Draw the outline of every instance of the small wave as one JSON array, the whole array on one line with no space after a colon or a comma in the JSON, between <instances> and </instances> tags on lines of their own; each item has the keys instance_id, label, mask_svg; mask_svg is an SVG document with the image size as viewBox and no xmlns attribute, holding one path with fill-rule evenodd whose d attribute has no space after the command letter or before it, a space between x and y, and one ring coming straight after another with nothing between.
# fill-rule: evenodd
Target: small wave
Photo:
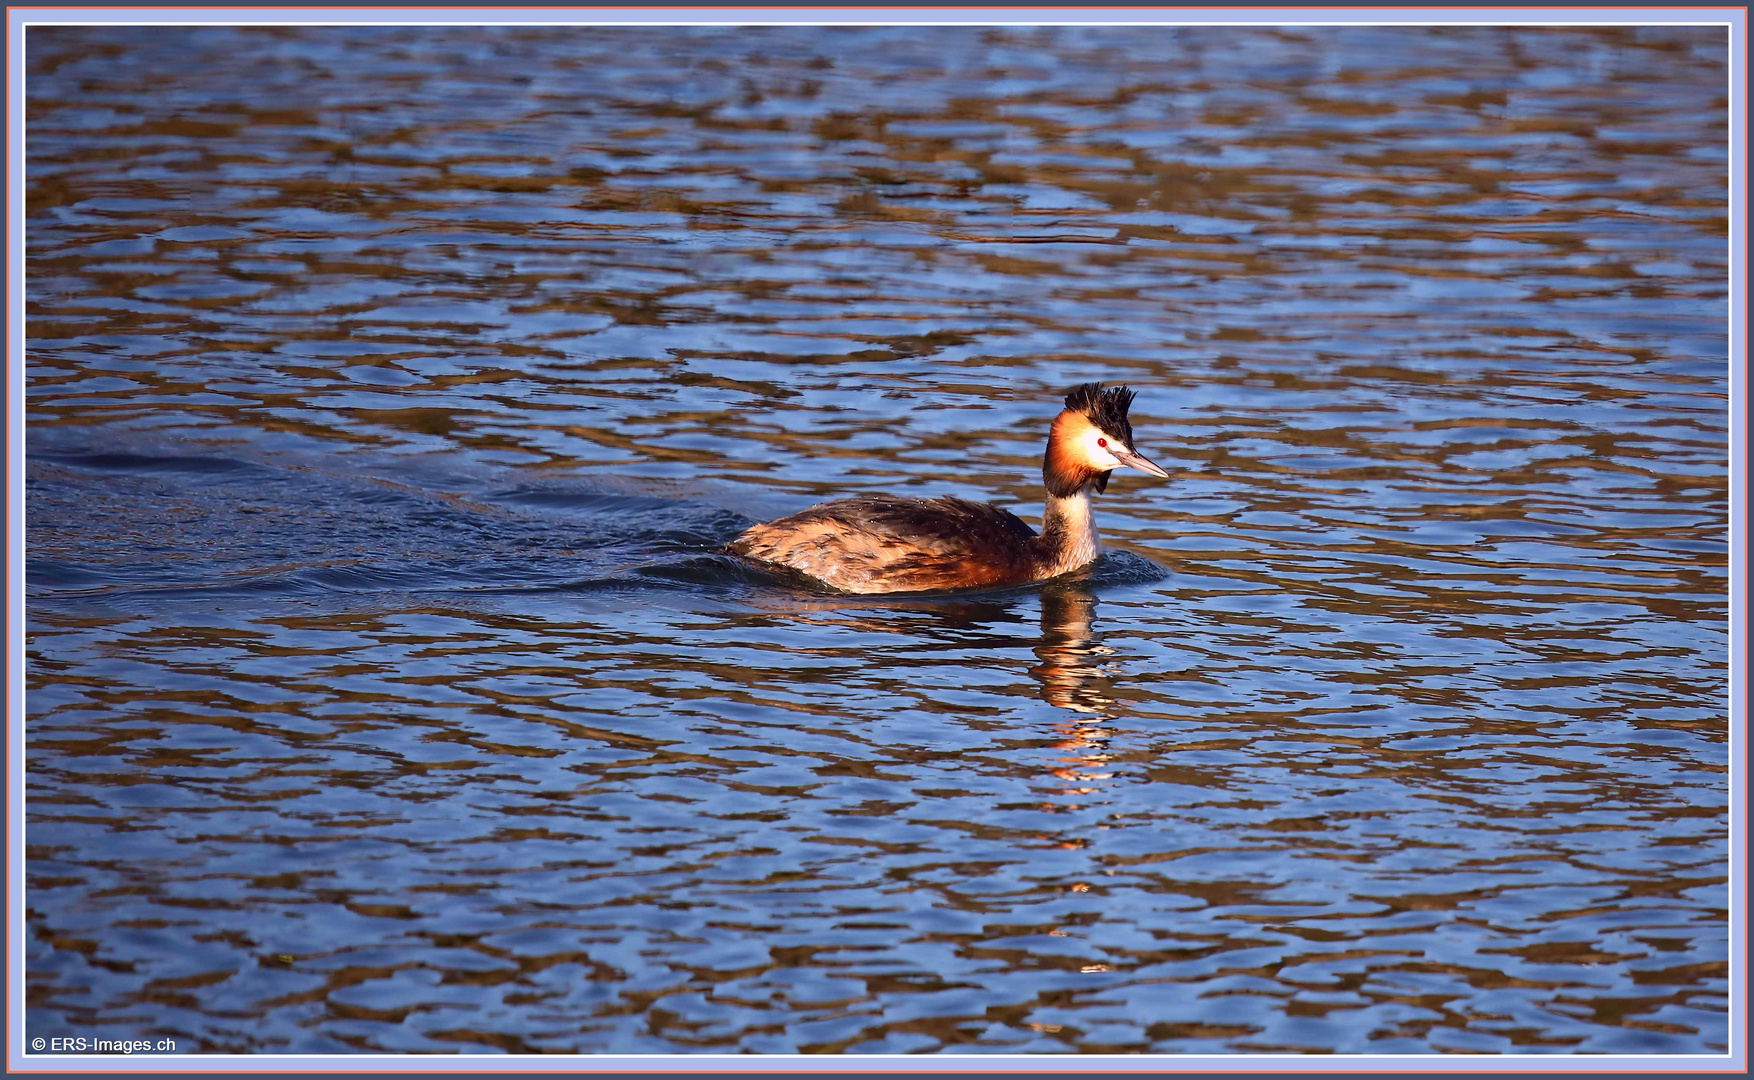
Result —
<instances>
[{"instance_id":1,"label":"small wave","mask_svg":"<svg viewBox=\"0 0 1754 1080\"><path fill-rule=\"evenodd\" d=\"M1172 576L1172 571L1148 557L1129 551L1112 550L1104 553L1089 578L1089 583L1095 587L1151 584L1166 580Z\"/></svg>"},{"instance_id":2,"label":"small wave","mask_svg":"<svg viewBox=\"0 0 1754 1080\"><path fill-rule=\"evenodd\" d=\"M699 551L692 557L624 564L589 577L550 578L522 583L485 586L464 586L459 590L473 594L543 594L661 591L669 592L686 591L707 594L723 594L770 583L766 575L733 556L711 551Z\"/></svg>"},{"instance_id":3,"label":"small wave","mask_svg":"<svg viewBox=\"0 0 1754 1080\"><path fill-rule=\"evenodd\" d=\"M174 454L154 455L118 452L57 452L33 454L36 459L87 470L113 472L180 472L215 473L259 471L259 467L248 462L232 458Z\"/></svg>"},{"instance_id":4,"label":"small wave","mask_svg":"<svg viewBox=\"0 0 1754 1080\"><path fill-rule=\"evenodd\" d=\"M719 547L752 523L749 519L733 511L714 505L657 496L519 486L488 493L486 501L555 512L568 523L565 527L589 538L618 546L642 546L655 551L673 551Z\"/></svg>"},{"instance_id":5,"label":"small wave","mask_svg":"<svg viewBox=\"0 0 1754 1080\"><path fill-rule=\"evenodd\" d=\"M678 505L677 500L645 495L629 495L596 491L544 488L527 485L519 485L487 493L484 499L495 502L584 513L605 514L672 512Z\"/></svg>"}]
</instances>

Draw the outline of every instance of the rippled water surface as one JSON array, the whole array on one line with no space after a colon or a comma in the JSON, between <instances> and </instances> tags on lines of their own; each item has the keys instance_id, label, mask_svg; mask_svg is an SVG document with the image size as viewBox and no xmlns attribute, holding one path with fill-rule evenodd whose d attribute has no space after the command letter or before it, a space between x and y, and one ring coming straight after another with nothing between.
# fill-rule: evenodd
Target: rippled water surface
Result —
<instances>
[{"instance_id":1,"label":"rippled water surface","mask_svg":"<svg viewBox=\"0 0 1754 1080\"><path fill-rule=\"evenodd\" d=\"M1727 1028L1726 103L1722 29L751 29L35 29L28 35L28 1035L174 1036L183 1050L487 1052L1722 1052ZM1097 377L1134 387L1137 443L1172 479L1118 473L1097 511L1108 554L1085 579L995 594L851 599L796 588L718 552L746 524L861 491L982 497L1037 520L1041 441L1067 387Z\"/></svg>"}]
</instances>

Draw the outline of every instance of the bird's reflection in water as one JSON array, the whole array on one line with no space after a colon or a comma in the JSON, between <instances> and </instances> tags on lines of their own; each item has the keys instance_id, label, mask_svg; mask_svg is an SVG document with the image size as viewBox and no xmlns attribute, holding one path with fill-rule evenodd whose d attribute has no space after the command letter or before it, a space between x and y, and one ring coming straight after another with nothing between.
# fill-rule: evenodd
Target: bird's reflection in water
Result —
<instances>
[{"instance_id":1,"label":"bird's reflection in water","mask_svg":"<svg viewBox=\"0 0 1754 1080\"><path fill-rule=\"evenodd\" d=\"M1100 642L1093 631L1096 597L1082 583L1062 583L1048 587L1041 595L1041 638L1034 651L1040 662L1030 670L1040 684L1043 699L1056 706L1101 719L1108 718L1115 703L1091 682L1098 675L1101 658L1113 655L1113 650Z\"/></svg>"},{"instance_id":2,"label":"bird's reflection in water","mask_svg":"<svg viewBox=\"0 0 1754 1080\"><path fill-rule=\"evenodd\" d=\"M767 611L784 611L791 621L924 638L963 654L991 652L994 666L1006 665L1000 653L1027 645L1038 660L1028 669L1044 701L1069 713L1067 718L1052 724L1052 740L1047 745L1056 755L1048 773L1066 786L1052 789L1054 796L1093 795L1111 775L1106 747L1112 733L1106 725L1115 717L1117 703L1103 692L1102 667L1114 653L1092 630L1097 600L1085 581L1058 581L1040 589L1040 636L1020 632L1027 624L1027 594L974 598L953 597L911 598L843 597L814 599L768 597L756 605ZM941 652L928 657L893 655L887 661L901 668L920 663L943 663Z\"/></svg>"},{"instance_id":3,"label":"bird's reflection in water","mask_svg":"<svg viewBox=\"0 0 1754 1080\"><path fill-rule=\"evenodd\" d=\"M1107 769L1112 757L1105 751L1112 732L1104 725L1113 718L1115 702L1101 691L1100 666L1115 651L1101 642L1093 628L1096 598L1082 582L1067 582L1048 586L1041 595L1041 638L1034 650L1040 662L1031 669L1046 701L1075 715L1055 725L1060 735L1053 748L1063 753L1051 773L1070 786L1055 793L1071 796L1095 794L1113 774Z\"/></svg>"}]
</instances>

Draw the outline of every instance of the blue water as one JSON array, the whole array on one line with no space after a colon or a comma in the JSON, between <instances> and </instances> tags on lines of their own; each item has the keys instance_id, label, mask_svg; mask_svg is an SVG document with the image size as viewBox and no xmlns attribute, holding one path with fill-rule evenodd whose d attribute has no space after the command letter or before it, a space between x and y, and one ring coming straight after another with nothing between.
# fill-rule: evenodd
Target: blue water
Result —
<instances>
[{"instance_id":1,"label":"blue water","mask_svg":"<svg viewBox=\"0 0 1754 1080\"><path fill-rule=\"evenodd\" d=\"M1722 1053L1728 1040L1726 110L1724 33L1706 28L51 29L29 31L27 1034L173 1038L184 1052ZM989 499L1038 521L1041 441L1067 387L1096 377L1133 386L1137 442L1172 478L1117 474L1097 511L1108 554L1084 579L984 595L846 599L771 577L719 551L743 526L866 491Z\"/></svg>"}]
</instances>

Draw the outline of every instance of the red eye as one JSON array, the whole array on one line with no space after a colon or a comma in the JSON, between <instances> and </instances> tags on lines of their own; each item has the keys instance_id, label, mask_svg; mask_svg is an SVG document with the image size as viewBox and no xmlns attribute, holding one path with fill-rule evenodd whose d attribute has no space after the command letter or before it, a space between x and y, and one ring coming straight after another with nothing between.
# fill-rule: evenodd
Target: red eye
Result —
<instances>
[{"instance_id":1,"label":"red eye","mask_svg":"<svg viewBox=\"0 0 1754 1080\"><path fill-rule=\"evenodd\" d=\"M1108 444L1106 438L1099 438L1098 443L1099 447L1106 448Z\"/></svg>"}]
</instances>

